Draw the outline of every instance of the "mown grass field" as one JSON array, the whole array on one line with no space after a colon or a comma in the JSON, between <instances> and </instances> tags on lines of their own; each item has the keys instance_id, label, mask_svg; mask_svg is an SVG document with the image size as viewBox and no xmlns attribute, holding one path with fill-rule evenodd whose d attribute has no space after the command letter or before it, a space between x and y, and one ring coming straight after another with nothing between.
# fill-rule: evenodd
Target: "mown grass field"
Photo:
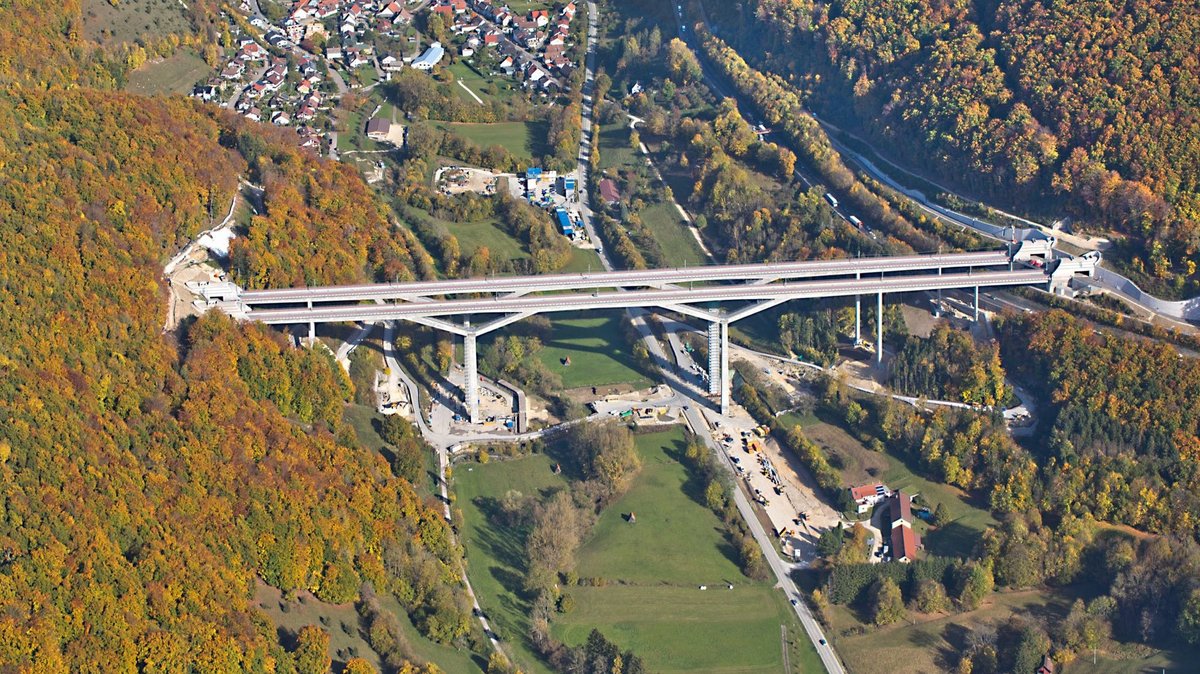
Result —
<instances>
[{"instance_id":1,"label":"mown grass field","mask_svg":"<svg viewBox=\"0 0 1200 674\"><path fill-rule=\"evenodd\" d=\"M666 431L638 436L637 443L643 466L630 490L602 513L591 538L579 552L578 572L581 578L605 578L606 586L568 588L577 608L555 619L554 633L567 644L581 644L593 628L643 658L650 672L781 672L783 665L781 629L798 628L783 595L768 584L749 581L738 569L718 518L699 501L699 488L676 458L685 445L681 426ZM803 641L791 657L794 671L817 672L816 655ZM626 521L630 511L636 515L635 523Z\"/></svg>"},{"instance_id":2,"label":"mown grass field","mask_svg":"<svg viewBox=\"0 0 1200 674\"><path fill-rule=\"evenodd\" d=\"M642 465L635 486L602 513L588 543L580 550L578 568L579 577L596 577L623 583L682 586L692 589L697 585L738 582L743 579L717 518L697 501L702 497L698 483L691 481L685 468L676 458L684 448L683 432L678 427L666 432L637 436ZM653 564L647 564L647 549L655 549ZM625 518L631 512L636 515L636 522L630 524Z\"/></svg>"},{"instance_id":3,"label":"mown grass field","mask_svg":"<svg viewBox=\"0 0 1200 674\"><path fill-rule=\"evenodd\" d=\"M769 584L746 580L732 560L718 518L697 501L686 470L672 456L683 448L684 436L680 426L661 432L637 436L637 446L643 465L630 490L602 513L592 536L578 552L580 577L605 576L606 586L564 588L577 604L571 612L554 616L554 635L571 645L580 644L595 627L624 649L631 649L644 659L649 672L782 672L785 634L792 672L820 672L819 660L793 618L784 596ZM551 459L541 454L517 460L460 466L455 469L456 494L465 517L464 536L472 581L483 607L525 671L544 672L525 642L528 606L512 589L520 584L522 570L520 532L506 530L486 521L487 500L499 498L512 488L530 495L566 484L550 471ZM634 511L638 522L630 524L623 516ZM709 590L698 590L699 583L708 583Z\"/></svg>"},{"instance_id":4,"label":"mown grass field","mask_svg":"<svg viewBox=\"0 0 1200 674\"><path fill-rule=\"evenodd\" d=\"M458 123L454 122L435 122L436 127L460 136L481 147L499 145L504 147L517 158L533 161L541 158L546 152L546 134L548 129L545 123L537 122Z\"/></svg>"},{"instance_id":5,"label":"mown grass field","mask_svg":"<svg viewBox=\"0 0 1200 674\"><path fill-rule=\"evenodd\" d=\"M565 388L619 384L628 384L638 387L649 386L650 380L637 370L628 346L621 333L621 314L615 310L592 315L573 313L554 318L552 335L546 342L539 356L548 368L561 376ZM562 361L569 357L571 362L569 366Z\"/></svg>"},{"instance_id":6,"label":"mown grass field","mask_svg":"<svg viewBox=\"0 0 1200 674\"><path fill-rule=\"evenodd\" d=\"M644 223L661 246L668 265L675 267L709 264L710 261L700 248L688 227L673 204L669 202L661 202L645 208L640 214Z\"/></svg>"},{"instance_id":7,"label":"mown grass field","mask_svg":"<svg viewBox=\"0 0 1200 674\"><path fill-rule=\"evenodd\" d=\"M457 466L454 470L456 504L463 512L464 524L460 534L466 551L468 573L479 602L496 632L505 642L511 654L526 673L549 674L549 669L536 658L527 643L529 603L518 594L523 572L523 532L501 526L489 520L487 515L489 500L501 498L511 488L529 496L567 485L565 479L551 471L551 460L546 455L534 455L523 459L491 463L487 465L469 464Z\"/></svg>"},{"instance_id":8,"label":"mown grass field","mask_svg":"<svg viewBox=\"0 0 1200 674\"><path fill-rule=\"evenodd\" d=\"M165 59L147 64L129 73L125 89L131 92L144 95L165 94L185 94L190 92L196 84L208 76L213 71L204 61L192 52L181 51Z\"/></svg>"}]
</instances>

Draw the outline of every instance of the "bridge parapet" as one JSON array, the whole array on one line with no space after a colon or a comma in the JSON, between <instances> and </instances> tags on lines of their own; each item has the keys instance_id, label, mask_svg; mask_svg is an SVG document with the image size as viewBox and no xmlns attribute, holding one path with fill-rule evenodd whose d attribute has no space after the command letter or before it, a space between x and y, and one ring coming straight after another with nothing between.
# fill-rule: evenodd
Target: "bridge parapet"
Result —
<instances>
[{"instance_id":1,"label":"bridge parapet","mask_svg":"<svg viewBox=\"0 0 1200 674\"><path fill-rule=\"evenodd\" d=\"M200 282L192 281L184 284L189 291L201 297L210 306L222 302L239 301L242 290L235 284L231 282Z\"/></svg>"},{"instance_id":2,"label":"bridge parapet","mask_svg":"<svg viewBox=\"0 0 1200 674\"><path fill-rule=\"evenodd\" d=\"M1052 238L1043 239L1025 239L1012 245L1010 259L1014 262L1030 262L1036 259L1041 260L1044 264L1055 257L1054 247L1056 240Z\"/></svg>"},{"instance_id":3,"label":"bridge parapet","mask_svg":"<svg viewBox=\"0 0 1200 674\"><path fill-rule=\"evenodd\" d=\"M1073 280L1081 277L1092 278L1096 276L1101 260L1101 254L1097 251L1090 251L1082 255L1071 258L1065 257L1054 260L1048 268L1050 279L1050 291L1056 294L1072 294L1071 285Z\"/></svg>"}]
</instances>

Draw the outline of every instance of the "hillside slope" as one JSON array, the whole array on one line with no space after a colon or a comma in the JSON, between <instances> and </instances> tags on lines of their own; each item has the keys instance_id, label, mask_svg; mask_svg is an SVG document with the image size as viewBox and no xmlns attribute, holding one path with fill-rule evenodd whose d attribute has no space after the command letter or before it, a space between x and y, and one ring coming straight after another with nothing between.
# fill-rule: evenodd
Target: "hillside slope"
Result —
<instances>
[{"instance_id":1,"label":"hillside slope","mask_svg":"<svg viewBox=\"0 0 1200 674\"><path fill-rule=\"evenodd\" d=\"M980 197L1025 210L1072 213L1086 228L1130 238L1114 254L1138 280L1159 291L1179 295L1200 292L1194 261L1200 242L1200 56L1200 5L1194 0L1091 1L1055 4L1044 0L909 0L881 3L852 0L742 0L740 17L720 20L737 23L736 38L726 29L721 35L774 71L796 76L813 92L812 104L842 125L863 130L889 154L934 177Z\"/></svg>"}]
</instances>

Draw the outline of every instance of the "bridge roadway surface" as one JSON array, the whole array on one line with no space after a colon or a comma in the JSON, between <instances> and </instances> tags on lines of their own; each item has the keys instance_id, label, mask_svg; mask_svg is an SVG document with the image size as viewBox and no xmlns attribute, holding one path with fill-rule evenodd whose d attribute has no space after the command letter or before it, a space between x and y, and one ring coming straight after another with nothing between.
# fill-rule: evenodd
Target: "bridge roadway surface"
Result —
<instances>
[{"instance_id":1,"label":"bridge roadway surface","mask_svg":"<svg viewBox=\"0 0 1200 674\"><path fill-rule=\"evenodd\" d=\"M760 281L854 274L873 274L1008 265L1009 257L1005 250L947 254L931 254L885 257L749 264L715 265L685 268L557 274L381 284L373 284L242 291L239 299L247 305L385 300L483 292L514 293L622 287L649 287L694 282L729 281Z\"/></svg>"},{"instance_id":2,"label":"bridge roadway surface","mask_svg":"<svg viewBox=\"0 0 1200 674\"><path fill-rule=\"evenodd\" d=\"M746 284L686 289L647 290L581 293L524 297L498 297L481 299L434 300L400 304L370 304L271 309L250 309L243 318L268 324L317 323L388 320L470 314L526 314L595 309L639 307L673 307L687 312L686 304L747 300L785 301L795 299L895 293L955 288L1035 285L1047 282L1047 273L1038 269L1020 269L1012 271L988 271L946 274L929 274L879 278L819 280L757 285Z\"/></svg>"}]
</instances>

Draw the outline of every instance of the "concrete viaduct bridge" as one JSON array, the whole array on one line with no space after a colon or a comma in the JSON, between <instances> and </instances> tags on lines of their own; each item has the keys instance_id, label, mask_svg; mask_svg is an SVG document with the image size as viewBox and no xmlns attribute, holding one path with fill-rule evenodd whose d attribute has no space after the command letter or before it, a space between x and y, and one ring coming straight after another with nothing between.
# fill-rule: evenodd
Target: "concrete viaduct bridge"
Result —
<instances>
[{"instance_id":1,"label":"concrete viaduct bridge","mask_svg":"<svg viewBox=\"0 0 1200 674\"><path fill-rule=\"evenodd\" d=\"M709 394L719 399L722 414L729 408L728 326L732 323L794 299L855 296L856 340L861 337L861 296L875 294L881 315L884 294L974 287L977 318L979 288L1045 285L1051 291L1063 291L1076 275L1094 276L1099 257L1054 260L1051 240L1016 243L1009 250L834 260L705 266L689 268L563 274L245 291L230 283L199 284L193 289L204 298L207 308L219 308L236 318L275 325L309 324L310 338L315 336L315 323L406 320L464 337L465 405L472 423L478 423L477 337L535 314L596 309L655 307L699 318L709 323ZM882 360L882 326L877 326L877 359ZM485 319L473 324L472 317Z\"/></svg>"}]
</instances>

